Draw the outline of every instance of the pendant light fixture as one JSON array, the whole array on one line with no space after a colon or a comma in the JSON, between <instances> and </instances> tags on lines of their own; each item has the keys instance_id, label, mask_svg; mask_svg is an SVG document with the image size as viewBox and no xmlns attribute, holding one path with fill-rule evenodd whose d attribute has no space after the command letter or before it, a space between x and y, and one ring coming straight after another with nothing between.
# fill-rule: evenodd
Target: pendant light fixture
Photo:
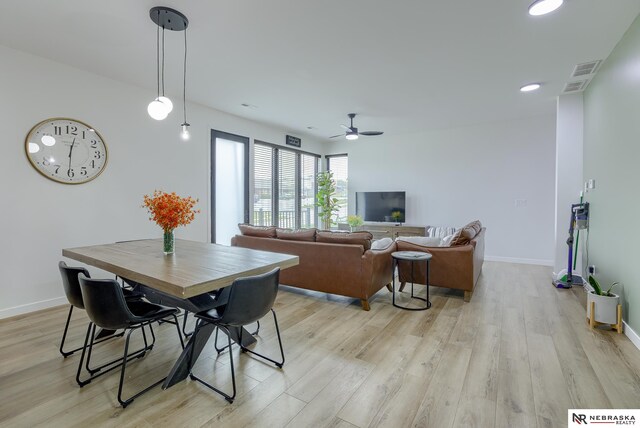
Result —
<instances>
[{"instance_id":1,"label":"pendant light fixture","mask_svg":"<svg viewBox=\"0 0 640 428\"><path fill-rule=\"evenodd\" d=\"M188 26L188 20L185 15L176 10L166 7L159 6L150 9L150 19L157 25L156 38L156 55L157 77L157 96L148 106L148 113L153 119L162 120L166 118L173 108L173 104L169 98L165 95L164 86L165 41L165 30L180 31L185 31L185 58L183 82L183 101L186 101L184 90L186 87L186 29ZM183 110L184 114L184 125L189 126L186 122L186 105ZM162 39L160 42L160 29L162 29ZM162 52L162 59L159 58ZM185 127L183 126L183 135ZM159 46L162 45L162 50Z\"/></svg>"},{"instance_id":2,"label":"pendant light fixture","mask_svg":"<svg viewBox=\"0 0 640 428\"><path fill-rule=\"evenodd\" d=\"M184 35L184 50L183 73L183 122L181 125L181 137L184 141L188 141L190 138L189 128L190 124L187 122L186 105L186 83L187 61L187 32L185 26Z\"/></svg>"}]
</instances>

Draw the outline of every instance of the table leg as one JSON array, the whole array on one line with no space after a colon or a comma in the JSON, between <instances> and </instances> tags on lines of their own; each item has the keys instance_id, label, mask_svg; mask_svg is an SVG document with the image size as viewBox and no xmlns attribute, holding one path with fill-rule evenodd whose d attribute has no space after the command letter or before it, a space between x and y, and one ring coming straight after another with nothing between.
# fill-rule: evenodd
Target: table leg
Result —
<instances>
[{"instance_id":1,"label":"table leg","mask_svg":"<svg viewBox=\"0 0 640 428\"><path fill-rule=\"evenodd\" d=\"M193 364L197 360L208 340L215 329L215 326L211 324L206 324L200 328L197 335L192 336L172 368L170 372L162 386L164 390L187 378L190 370L189 363L191 356L192 348L193 350Z\"/></svg>"},{"instance_id":2,"label":"table leg","mask_svg":"<svg viewBox=\"0 0 640 428\"><path fill-rule=\"evenodd\" d=\"M202 351L215 329L215 326L211 324L206 324L200 328L196 337L192 336L177 360L174 364L170 372L162 386L163 389L167 389L176 384L186 379L190 370L189 363L191 356L192 348L193 350L193 365L197 361ZM250 332L243 328L238 328L230 327L231 339L237 343L242 343L242 346L246 347L256 342L256 340Z\"/></svg>"}]
</instances>

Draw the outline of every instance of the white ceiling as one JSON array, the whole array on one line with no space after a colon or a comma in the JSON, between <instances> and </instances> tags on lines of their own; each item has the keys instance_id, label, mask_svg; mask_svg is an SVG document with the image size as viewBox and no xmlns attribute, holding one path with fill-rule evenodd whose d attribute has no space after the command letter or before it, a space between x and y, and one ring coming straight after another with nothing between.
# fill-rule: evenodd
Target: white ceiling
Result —
<instances>
[{"instance_id":1,"label":"white ceiling","mask_svg":"<svg viewBox=\"0 0 640 428\"><path fill-rule=\"evenodd\" d=\"M387 135L554 113L556 98L577 63L606 58L640 11L639 0L566 0L562 8L548 16L532 17L526 13L530 0L287 0L200 0L155 2L147 0L68 0L60 1L2 0L0 7L0 44L22 50L125 82L155 90L155 26L149 18L148 10L155 5L173 6L189 17L189 66L187 98L198 103L296 132L324 138L340 132L339 123L347 123L346 113L357 112L356 126L363 130L384 130ZM167 32L167 93L176 103L181 97L182 33ZM535 81L543 83L542 90L524 95L517 90L522 84ZM254 104L257 108L242 108L241 103Z\"/></svg>"}]
</instances>

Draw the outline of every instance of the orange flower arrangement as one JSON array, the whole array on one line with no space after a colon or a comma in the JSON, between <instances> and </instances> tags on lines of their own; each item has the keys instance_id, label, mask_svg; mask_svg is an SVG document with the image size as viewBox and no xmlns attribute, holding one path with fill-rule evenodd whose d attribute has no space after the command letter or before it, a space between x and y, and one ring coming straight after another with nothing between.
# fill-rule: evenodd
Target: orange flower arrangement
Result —
<instances>
[{"instance_id":1,"label":"orange flower arrangement","mask_svg":"<svg viewBox=\"0 0 640 428\"><path fill-rule=\"evenodd\" d=\"M199 200L191 197L180 197L175 192L169 193L155 190L152 196L148 195L144 195L144 202L142 207L147 209L150 215L149 219L157 223L165 232L169 232L180 226L186 226L194 220L195 214L201 212L193 208Z\"/></svg>"}]
</instances>

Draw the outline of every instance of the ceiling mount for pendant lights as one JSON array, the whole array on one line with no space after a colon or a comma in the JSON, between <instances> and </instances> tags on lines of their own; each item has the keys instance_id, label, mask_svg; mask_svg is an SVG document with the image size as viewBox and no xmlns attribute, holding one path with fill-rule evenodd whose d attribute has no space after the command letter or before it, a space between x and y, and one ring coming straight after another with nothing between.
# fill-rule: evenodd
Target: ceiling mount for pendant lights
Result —
<instances>
[{"instance_id":1,"label":"ceiling mount for pendant lights","mask_svg":"<svg viewBox=\"0 0 640 428\"><path fill-rule=\"evenodd\" d=\"M537 16L544 15L552 12L558 9L563 4L563 0L535 0L529 7L528 11L530 15Z\"/></svg>"},{"instance_id":2,"label":"ceiling mount for pendant lights","mask_svg":"<svg viewBox=\"0 0 640 428\"><path fill-rule=\"evenodd\" d=\"M181 135L183 139L189 139L188 125L186 118L186 75L187 41L186 30L188 26L189 22L186 16L180 12L174 9L162 6L151 8L149 14L152 21L158 26L156 37L157 71L157 97L148 105L148 113L153 119L162 120L166 118L173 108L173 102L164 94L164 64L165 30L178 31L184 31L184 56L183 79L183 110L184 118ZM162 32L162 37L160 40L160 32Z\"/></svg>"}]
</instances>

